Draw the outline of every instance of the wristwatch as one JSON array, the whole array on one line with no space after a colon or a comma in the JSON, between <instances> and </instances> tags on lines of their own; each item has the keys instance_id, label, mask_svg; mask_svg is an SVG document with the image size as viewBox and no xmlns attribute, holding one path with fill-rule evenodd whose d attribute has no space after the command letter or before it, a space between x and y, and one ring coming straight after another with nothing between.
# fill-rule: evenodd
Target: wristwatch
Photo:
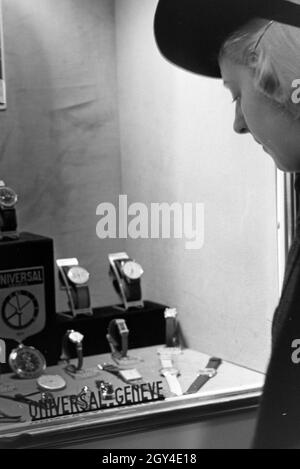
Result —
<instances>
[{"instance_id":1,"label":"wristwatch","mask_svg":"<svg viewBox=\"0 0 300 469\"><path fill-rule=\"evenodd\" d=\"M216 376L218 367L221 365L222 361L221 359L215 357L211 357L207 365L204 369L200 370L199 369L199 373L197 377L194 381L189 387L185 393L186 394L192 394L198 392L207 381L215 376Z\"/></svg>"},{"instance_id":2,"label":"wristwatch","mask_svg":"<svg viewBox=\"0 0 300 469\"><path fill-rule=\"evenodd\" d=\"M141 284L141 279L143 272L141 265L129 257L125 252L109 254L110 270L110 274L113 279L113 284L117 292L121 298L125 309L132 307L143 307Z\"/></svg>"},{"instance_id":3,"label":"wristwatch","mask_svg":"<svg viewBox=\"0 0 300 469\"><path fill-rule=\"evenodd\" d=\"M165 324L166 347L178 347L179 345L178 331L177 310L174 308L166 308L164 312Z\"/></svg>"},{"instance_id":4,"label":"wristwatch","mask_svg":"<svg viewBox=\"0 0 300 469\"><path fill-rule=\"evenodd\" d=\"M107 334L106 336L110 346L113 355L120 357L126 357L128 349L128 340L129 330L126 323L124 319L114 319L109 322Z\"/></svg>"},{"instance_id":5,"label":"wristwatch","mask_svg":"<svg viewBox=\"0 0 300 469\"><path fill-rule=\"evenodd\" d=\"M83 350L82 343L84 336L79 332L72 330L67 330L63 338L62 345L62 350L60 359L65 361L69 361L71 357L69 346L71 343L75 345L76 349L77 359L77 366L71 366L75 372L81 370L83 365Z\"/></svg>"},{"instance_id":6,"label":"wristwatch","mask_svg":"<svg viewBox=\"0 0 300 469\"><path fill-rule=\"evenodd\" d=\"M118 366L114 364L108 363L101 363L103 364L98 364L97 367L102 371L104 371L110 373L114 375L127 384L135 385L139 385L144 383L142 375L139 372L136 368L132 369L123 369Z\"/></svg>"},{"instance_id":7,"label":"wristwatch","mask_svg":"<svg viewBox=\"0 0 300 469\"><path fill-rule=\"evenodd\" d=\"M18 197L16 193L13 189L9 187L1 180L0 183L0 229L2 237L13 238L18 238L17 227L17 219L15 207L18 201Z\"/></svg>"},{"instance_id":8,"label":"wristwatch","mask_svg":"<svg viewBox=\"0 0 300 469\"><path fill-rule=\"evenodd\" d=\"M68 295L68 303L74 317L78 314L92 314L91 306L90 293L88 283L90 275L87 270L79 265L77 258L72 258L70 259L58 259L56 262L59 269L59 275L61 286L61 288L66 290Z\"/></svg>"},{"instance_id":9,"label":"wristwatch","mask_svg":"<svg viewBox=\"0 0 300 469\"><path fill-rule=\"evenodd\" d=\"M78 265L79 266L73 266L67 269L66 275L70 283L73 287L71 290L71 292L75 309L79 310L78 309L90 307L90 298L89 289L87 285L90 275L88 271L84 268Z\"/></svg>"},{"instance_id":10,"label":"wristwatch","mask_svg":"<svg viewBox=\"0 0 300 469\"><path fill-rule=\"evenodd\" d=\"M42 375L46 367L46 362L45 358L41 352L35 348L30 346L26 346L20 343L19 346L12 350L9 356L9 365L13 372L15 372L18 377L24 379L28 379L37 378Z\"/></svg>"},{"instance_id":11,"label":"wristwatch","mask_svg":"<svg viewBox=\"0 0 300 469\"><path fill-rule=\"evenodd\" d=\"M180 374L179 370L175 367L174 366L173 361L171 357L167 355L166 356L160 355L160 359L161 367L160 372L161 376L165 377L166 380L170 390L172 394L174 394L177 396L181 396L183 393L178 377Z\"/></svg>"}]
</instances>

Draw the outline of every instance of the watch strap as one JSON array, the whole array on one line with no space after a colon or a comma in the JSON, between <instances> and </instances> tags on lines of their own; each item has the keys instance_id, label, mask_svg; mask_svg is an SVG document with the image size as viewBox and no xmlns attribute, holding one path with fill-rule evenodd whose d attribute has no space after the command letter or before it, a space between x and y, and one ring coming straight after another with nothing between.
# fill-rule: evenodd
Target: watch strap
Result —
<instances>
[{"instance_id":1,"label":"watch strap","mask_svg":"<svg viewBox=\"0 0 300 469\"><path fill-rule=\"evenodd\" d=\"M198 392L205 384L208 380L215 376L216 373L219 366L221 365L222 361L221 359L215 357L211 357L213 358L210 358L205 369L201 371L197 377L194 381L189 387L185 393L186 394L192 394Z\"/></svg>"},{"instance_id":2,"label":"watch strap","mask_svg":"<svg viewBox=\"0 0 300 469\"><path fill-rule=\"evenodd\" d=\"M1 232L15 232L17 229L17 219L16 212L15 208L3 208L1 209L0 210L0 228Z\"/></svg>"},{"instance_id":3,"label":"watch strap","mask_svg":"<svg viewBox=\"0 0 300 469\"><path fill-rule=\"evenodd\" d=\"M132 301L140 301L142 296L141 289L141 284L140 279L134 280L130 280L125 277L124 276L122 280L123 282L124 290L126 297L127 301L131 302Z\"/></svg>"},{"instance_id":4,"label":"watch strap","mask_svg":"<svg viewBox=\"0 0 300 469\"><path fill-rule=\"evenodd\" d=\"M177 314L177 310L174 308L167 308L164 312L165 322L165 328L166 346L169 347L174 347L178 346L178 329Z\"/></svg>"},{"instance_id":5,"label":"watch strap","mask_svg":"<svg viewBox=\"0 0 300 469\"><path fill-rule=\"evenodd\" d=\"M90 308L91 304L89 288L88 285L77 285L71 284L70 287L71 287L70 292L71 293L74 305L74 308L77 310L81 309Z\"/></svg>"},{"instance_id":6,"label":"watch strap","mask_svg":"<svg viewBox=\"0 0 300 469\"><path fill-rule=\"evenodd\" d=\"M168 384L170 391L177 396L181 396L183 394L181 386L176 374L169 372L167 370L163 372L163 376L164 376Z\"/></svg>"}]
</instances>

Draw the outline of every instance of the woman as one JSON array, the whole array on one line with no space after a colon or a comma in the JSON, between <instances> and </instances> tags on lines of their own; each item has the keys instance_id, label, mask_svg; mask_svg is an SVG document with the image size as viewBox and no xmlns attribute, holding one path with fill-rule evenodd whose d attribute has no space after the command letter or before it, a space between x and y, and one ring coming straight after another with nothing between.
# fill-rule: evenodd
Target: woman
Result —
<instances>
[{"instance_id":1,"label":"woman","mask_svg":"<svg viewBox=\"0 0 300 469\"><path fill-rule=\"evenodd\" d=\"M231 91L236 108L234 129L238 134L250 133L253 137L273 159L279 169L289 172L300 172L300 0L160 0L155 17L155 34L158 47L168 60L190 71L212 77L222 78L226 87ZM253 447L258 448L300 448L300 363L295 359L295 339L300 339L300 221L299 228L289 253L281 297L273 319L273 348L266 378Z\"/></svg>"}]
</instances>

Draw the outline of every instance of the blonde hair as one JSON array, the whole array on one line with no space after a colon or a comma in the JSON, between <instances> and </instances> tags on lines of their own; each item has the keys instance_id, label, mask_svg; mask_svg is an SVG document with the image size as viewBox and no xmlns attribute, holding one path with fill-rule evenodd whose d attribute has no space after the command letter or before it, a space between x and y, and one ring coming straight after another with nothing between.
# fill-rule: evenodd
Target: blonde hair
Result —
<instances>
[{"instance_id":1,"label":"blonde hair","mask_svg":"<svg viewBox=\"0 0 300 469\"><path fill-rule=\"evenodd\" d=\"M300 28L295 27L272 21L257 18L253 20L234 33L226 40L221 49L219 55L219 61L225 56L235 63L247 66L253 71L254 85L257 89L276 103L291 115L295 119L300 119L300 105L293 100L292 96L295 91L293 84L295 80L300 79ZM296 3L300 4L300 0L292 0Z\"/></svg>"}]
</instances>

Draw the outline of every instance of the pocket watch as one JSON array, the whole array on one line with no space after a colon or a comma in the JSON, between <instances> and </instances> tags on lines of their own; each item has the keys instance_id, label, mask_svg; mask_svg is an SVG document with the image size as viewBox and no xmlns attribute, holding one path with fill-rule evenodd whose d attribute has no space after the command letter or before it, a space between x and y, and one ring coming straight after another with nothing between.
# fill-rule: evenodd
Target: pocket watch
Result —
<instances>
[{"instance_id":1,"label":"pocket watch","mask_svg":"<svg viewBox=\"0 0 300 469\"><path fill-rule=\"evenodd\" d=\"M14 208L18 200L18 197L15 191L11 188L5 185L4 181L0 181L0 208L3 209L10 209Z\"/></svg>"},{"instance_id":2,"label":"pocket watch","mask_svg":"<svg viewBox=\"0 0 300 469\"><path fill-rule=\"evenodd\" d=\"M41 352L35 348L31 346L27 346L20 344L17 348L13 349L10 354L8 359L11 370L16 373L16 375L23 379L28 379L37 378L42 375L46 368L46 362L45 358Z\"/></svg>"}]
</instances>

